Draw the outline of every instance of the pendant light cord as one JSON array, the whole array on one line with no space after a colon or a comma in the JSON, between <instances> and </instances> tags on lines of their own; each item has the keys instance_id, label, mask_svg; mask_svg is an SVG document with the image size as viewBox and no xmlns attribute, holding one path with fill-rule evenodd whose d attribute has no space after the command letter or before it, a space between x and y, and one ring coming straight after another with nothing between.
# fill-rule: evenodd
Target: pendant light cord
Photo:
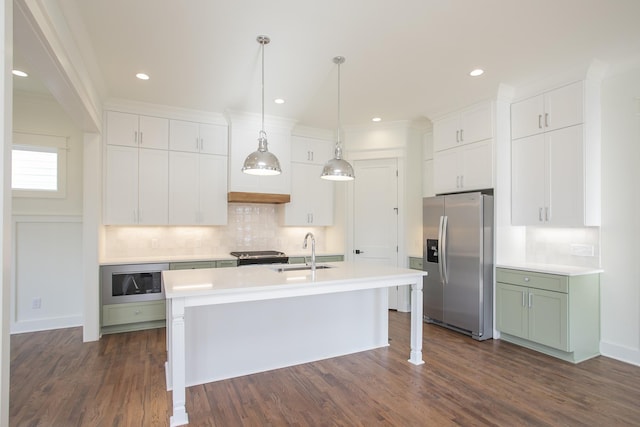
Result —
<instances>
[{"instance_id":1,"label":"pendant light cord","mask_svg":"<svg viewBox=\"0 0 640 427\"><path fill-rule=\"evenodd\" d=\"M262 109L262 117L261 132L264 136L266 133L264 130L264 49L265 41L264 39L261 43L262 47L262 83L261 81L262 87L262 99L261 103Z\"/></svg>"}]
</instances>

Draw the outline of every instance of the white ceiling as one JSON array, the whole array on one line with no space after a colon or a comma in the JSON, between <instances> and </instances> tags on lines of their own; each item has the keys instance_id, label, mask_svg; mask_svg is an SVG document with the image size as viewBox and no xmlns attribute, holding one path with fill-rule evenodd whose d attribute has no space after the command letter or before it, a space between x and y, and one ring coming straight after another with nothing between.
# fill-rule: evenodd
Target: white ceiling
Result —
<instances>
[{"instance_id":1,"label":"white ceiling","mask_svg":"<svg viewBox=\"0 0 640 427\"><path fill-rule=\"evenodd\" d=\"M348 125L367 124L374 115L390 121L431 117L496 95L500 83L517 87L573 67L585 67L596 58L615 68L640 61L640 0L277 0L267 1L245 0L59 0L60 6L103 98L125 99L222 113L228 110L260 112L260 45L255 41L258 34L268 35L272 42L265 47L265 114L294 118L303 125L333 129L337 123L337 67L331 59L339 54L347 58L341 69L342 124ZM482 77L470 78L467 73L478 66L487 71ZM152 77L148 82L135 79L136 72L146 72ZM277 96L286 99L284 106L272 103ZM28 52L17 52L17 57L28 56Z\"/></svg>"}]
</instances>

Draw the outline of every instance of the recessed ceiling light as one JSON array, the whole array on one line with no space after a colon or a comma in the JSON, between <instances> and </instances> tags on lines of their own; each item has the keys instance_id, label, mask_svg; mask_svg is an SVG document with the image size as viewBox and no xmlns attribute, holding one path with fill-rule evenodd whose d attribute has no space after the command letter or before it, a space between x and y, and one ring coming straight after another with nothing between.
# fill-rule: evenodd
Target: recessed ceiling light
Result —
<instances>
[{"instance_id":1,"label":"recessed ceiling light","mask_svg":"<svg viewBox=\"0 0 640 427\"><path fill-rule=\"evenodd\" d=\"M279 104L284 104L285 102L285 100L281 98L276 98L274 101L274 103Z\"/></svg>"},{"instance_id":2,"label":"recessed ceiling light","mask_svg":"<svg viewBox=\"0 0 640 427\"><path fill-rule=\"evenodd\" d=\"M28 74L25 72L20 70L14 69L13 71L12 69L12 74L16 76L23 77L28 77Z\"/></svg>"},{"instance_id":3,"label":"recessed ceiling light","mask_svg":"<svg viewBox=\"0 0 640 427\"><path fill-rule=\"evenodd\" d=\"M472 70L469 74L470 76L475 77L482 75L484 73L484 69L478 69L480 68Z\"/></svg>"},{"instance_id":4,"label":"recessed ceiling light","mask_svg":"<svg viewBox=\"0 0 640 427\"><path fill-rule=\"evenodd\" d=\"M150 76L144 73L137 73L136 76L138 79L143 80L149 80Z\"/></svg>"},{"instance_id":5,"label":"recessed ceiling light","mask_svg":"<svg viewBox=\"0 0 640 427\"><path fill-rule=\"evenodd\" d=\"M376 122L380 122L382 119L379 117L375 117L371 119L373 120L371 121Z\"/></svg>"}]
</instances>

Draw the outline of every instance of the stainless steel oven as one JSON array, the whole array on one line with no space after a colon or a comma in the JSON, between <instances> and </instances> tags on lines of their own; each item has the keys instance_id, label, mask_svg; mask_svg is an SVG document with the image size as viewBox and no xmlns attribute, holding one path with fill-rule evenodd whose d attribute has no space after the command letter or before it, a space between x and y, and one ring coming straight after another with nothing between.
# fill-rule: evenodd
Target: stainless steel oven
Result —
<instances>
[{"instance_id":1,"label":"stainless steel oven","mask_svg":"<svg viewBox=\"0 0 640 427\"><path fill-rule=\"evenodd\" d=\"M162 284L161 271L169 269L169 263L157 263L153 264L129 264L101 266L101 273L102 304L112 304L159 300L165 298Z\"/></svg>"}]
</instances>

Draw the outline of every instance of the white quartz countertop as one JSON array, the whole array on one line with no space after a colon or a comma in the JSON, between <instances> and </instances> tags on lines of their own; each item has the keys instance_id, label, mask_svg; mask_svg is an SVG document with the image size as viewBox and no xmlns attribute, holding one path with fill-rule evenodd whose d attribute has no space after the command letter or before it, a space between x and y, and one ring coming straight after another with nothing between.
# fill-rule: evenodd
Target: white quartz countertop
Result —
<instances>
[{"instance_id":1,"label":"white quartz countertop","mask_svg":"<svg viewBox=\"0 0 640 427\"><path fill-rule=\"evenodd\" d=\"M301 266L288 264L276 265L253 265L234 268L163 271L162 276L167 299L186 297L215 297L217 303L246 301L308 295L392 286L415 283L416 277L426 275L426 272L403 268L357 262L334 262L318 264L332 268L317 269L314 274L309 270L298 270L292 269ZM281 272L276 271L279 266L291 269ZM194 305L194 299L190 298L190 305Z\"/></svg>"},{"instance_id":2,"label":"white quartz countertop","mask_svg":"<svg viewBox=\"0 0 640 427\"><path fill-rule=\"evenodd\" d=\"M514 269L535 272L571 276L575 276L601 273L605 270L599 268L585 267L572 266L548 264L530 263L517 263L513 264L496 264L496 268Z\"/></svg>"}]
</instances>

